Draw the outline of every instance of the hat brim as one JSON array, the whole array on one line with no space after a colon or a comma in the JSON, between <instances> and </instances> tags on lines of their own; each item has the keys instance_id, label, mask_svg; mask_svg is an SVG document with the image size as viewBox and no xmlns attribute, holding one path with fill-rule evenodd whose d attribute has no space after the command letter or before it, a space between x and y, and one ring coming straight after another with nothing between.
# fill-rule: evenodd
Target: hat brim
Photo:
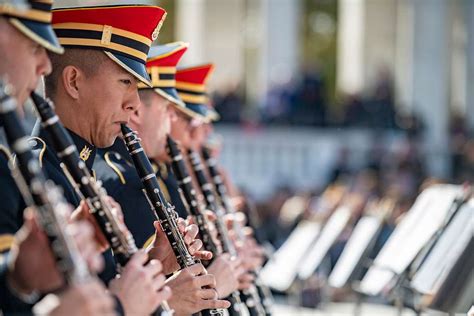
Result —
<instances>
[{"instance_id":1,"label":"hat brim","mask_svg":"<svg viewBox=\"0 0 474 316\"><path fill-rule=\"evenodd\" d=\"M205 122L207 121L207 118L204 116L196 112L189 108L188 107L188 102L187 104L186 102L184 107L180 106L176 106L177 109L186 115L191 119L195 119L200 121Z\"/></svg>"},{"instance_id":2,"label":"hat brim","mask_svg":"<svg viewBox=\"0 0 474 316\"><path fill-rule=\"evenodd\" d=\"M211 120L209 121L218 121L220 120L220 116L218 112L214 109L212 108L208 108L208 113L207 117Z\"/></svg>"},{"instance_id":3,"label":"hat brim","mask_svg":"<svg viewBox=\"0 0 474 316\"><path fill-rule=\"evenodd\" d=\"M192 111L204 117L208 117L209 113L209 111L208 107L202 104L200 104L186 103L186 107Z\"/></svg>"},{"instance_id":4,"label":"hat brim","mask_svg":"<svg viewBox=\"0 0 474 316\"><path fill-rule=\"evenodd\" d=\"M152 89L158 94L164 98L168 100L178 107L185 107L185 103L180 99L175 88L160 88L156 87Z\"/></svg>"},{"instance_id":5,"label":"hat brim","mask_svg":"<svg viewBox=\"0 0 474 316\"><path fill-rule=\"evenodd\" d=\"M15 18L10 18L9 22L27 37L36 42L48 50L55 53L60 54L64 53L64 48L60 44L51 25L51 24L32 21L23 19Z\"/></svg>"},{"instance_id":6,"label":"hat brim","mask_svg":"<svg viewBox=\"0 0 474 316\"><path fill-rule=\"evenodd\" d=\"M187 108L185 103L181 100L179 98L176 93L177 99L167 92L165 91L169 90L173 90L176 92L176 90L171 88L155 88L154 91L159 94L159 95L172 102L176 109L177 109L192 119L196 119L202 121L206 121L206 117L204 117L201 115Z\"/></svg>"},{"instance_id":7,"label":"hat brim","mask_svg":"<svg viewBox=\"0 0 474 316\"><path fill-rule=\"evenodd\" d=\"M123 55L113 52L108 51L104 51L106 55L114 61L120 66L140 81L145 84L149 87L152 87L148 73L147 73L145 64Z\"/></svg>"}]
</instances>

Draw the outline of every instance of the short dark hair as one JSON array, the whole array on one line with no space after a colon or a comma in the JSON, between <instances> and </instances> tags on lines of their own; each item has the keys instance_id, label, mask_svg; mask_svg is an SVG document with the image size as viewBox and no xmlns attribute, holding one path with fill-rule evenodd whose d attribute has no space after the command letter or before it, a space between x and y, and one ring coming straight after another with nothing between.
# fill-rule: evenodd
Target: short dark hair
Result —
<instances>
[{"instance_id":1,"label":"short dark hair","mask_svg":"<svg viewBox=\"0 0 474 316\"><path fill-rule=\"evenodd\" d=\"M66 48L64 53L60 55L53 53L49 53L49 57L52 65L52 73L45 77L45 90L47 97L54 98L57 92L58 81L66 67L71 65L80 68L85 74L88 77L94 76L99 71L100 67L108 58L104 52L99 50L70 48Z\"/></svg>"}]
</instances>

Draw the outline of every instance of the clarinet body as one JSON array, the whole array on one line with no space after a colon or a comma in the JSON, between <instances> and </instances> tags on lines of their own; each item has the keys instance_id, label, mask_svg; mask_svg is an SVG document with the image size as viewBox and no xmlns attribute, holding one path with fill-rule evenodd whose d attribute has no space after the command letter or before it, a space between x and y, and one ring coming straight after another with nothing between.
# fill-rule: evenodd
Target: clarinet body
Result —
<instances>
[{"instance_id":1,"label":"clarinet body","mask_svg":"<svg viewBox=\"0 0 474 316\"><path fill-rule=\"evenodd\" d=\"M32 97L33 101L41 119L42 125L49 133L52 140L52 144L56 152L58 157L63 163L62 167L72 186L73 185L79 195L85 199L95 220L109 243L120 267L124 267L130 259L138 250L132 235L122 224L118 222L106 200L107 194L105 190L99 183L95 181L86 165L80 158L76 147L67 131L59 120L50 101L44 99L33 92ZM163 301L159 310L155 311L154 315L172 315L173 311L168 306L167 302Z\"/></svg>"},{"instance_id":2,"label":"clarinet body","mask_svg":"<svg viewBox=\"0 0 474 316\"><path fill-rule=\"evenodd\" d=\"M199 262L189 252L187 248L182 235L179 230L177 222L178 216L171 205L167 202L162 193L155 173L148 158L141 145L140 140L135 132L122 123L122 131L125 143L132 159L138 174L144 186L144 192L147 199L170 243L181 269L186 268ZM225 316L225 310L219 309L212 309L201 313Z\"/></svg>"},{"instance_id":3,"label":"clarinet body","mask_svg":"<svg viewBox=\"0 0 474 316\"><path fill-rule=\"evenodd\" d=\"M182 195L184 204L187 208L188 213L195 218L203 243L205 249L212 252L216 255L221 254L209 231L209 226L208 221L203 212L197 199L196 191L193 187L192 181L185 164L181 152L176 143L170 136L167 136L167 148L168 154L172 160L172 168L178 182L180 192Z\"/></svg>"},{"instance_id":4,"label":"clarinet body","mask_svg":"<svg viewBox=\"0 0 474 316\"><path fill-rule=\"evenodd\" d=\"M188 153L194 173L196 177L201 190L204 196L207 208L216 214L217 219L216 222L216 227L218 231L219 236L222 242L224 251L229 253L231 256L235 257L237 256L237 252L234 245L230 239L229 235L228 230L224 222L223 218L225 214L224 210L218 206L212 186L208 181L203 168L200 157L198 153L192 150L188 150Z\"/></svg>"},{"instance_id":5,"label":"clarinet body","mask_svg":"<svg viewBox=\"0 0 474 316\"><path fill-rule=\"evenodd\" d=\"M208 148L202 146L202 154L214 186L216 194L215 199L227 212L232 214L236 212L228 197L227 189L218 170L216 159L212 157ZM253 314L251 309L252 316L257 315L271 315L271 307L273 300L270 291L260 284L256 283L254 287L253 285L245 295L244 299L250 299L258 308L257 314ZM233 227L239 239L243 241L245 237L243 233L242 228L237 221L233 221ZM254 270L254 273L257 277L257 274Z\"/></svg>"},{"instance_id":6,"label":"clarinet body","mask_svg":"<svg viewBox=\"0 0 474 316\"><path fill-rule=\"evenodd\" d=\"M92 277L86 263L79 251L73 237L66 231L67 219L69 212L69 207L64 200L60 191L53 182L47 180L39 164L38 158L34 155L28 142L28 137L16 112L17 103L8 93L0 81L0 119L3 123L6 137L9 145L16 157L19 166L14 166L14 162L10 162L12 175L27 205L35 208L41 225L48 239L59 270L64 278L66 285L79 284Z\"/></svg>"},{"instance_id":7,"label":"clarinet body","mask_svg":"<svg viewBox=\"0 0 474 316\"><path fill-rule=\"evenodd\" d=\"M214 242L210 233L209 233L207 220L204 215L197 200L196 191L193 187L191 179L184 161L183 156L175 141L169 136L167 138L167 148L168 154L172 160L172 167L184 198L185 205L189 206L188 209L189 213L195 218L197 223L201 223L201 225L198 224L205 248L217 255L221 254L222 250L217 247ZM229 311L230 316L236 316L247 315L246 308L242 303L239 292L234 292L227 298L231 303L231 308L227 311ZM217 231L222 242L224 251L229 253L233 258L237 255L234 247L233 252L229 251L229 243L233 246L229 238L226 229L225 234L221 233L222 227ZM217 216L217 226L224 225L223 220ZM203 241L206 239L207 243Z\"/></svg>"}]
</instances>

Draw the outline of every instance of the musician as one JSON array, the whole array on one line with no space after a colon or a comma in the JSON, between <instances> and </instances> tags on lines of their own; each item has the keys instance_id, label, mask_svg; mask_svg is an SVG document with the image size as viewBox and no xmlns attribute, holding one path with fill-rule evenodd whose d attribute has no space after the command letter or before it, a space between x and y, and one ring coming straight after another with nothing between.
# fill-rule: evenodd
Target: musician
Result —
<instances>
[{"instance_id":1,"label":"musician","mask_svg":"<svg viewBox=\"0 0 474 316\"><path fill-rule=\"evenodd\" d=\"M84 7L54 10L52 24L60 43L65 47L65 53L60 56L50 55L54 70L45 79L46 94L55 104L57 114L69 132L80 153L81 158L89 169L93 171L93 163L97 148L111 146L120 132L120 123L128 123L130 116L139 106L137 87L138 81L150 85L145 67L146 57L152 41L156 39L166 14L164 10L156 6L130 5L125 4L118 6L96 7ZM107 267L101 277L106 282L110 281L109 289L119 300L126 315L149 314L155 310L162 301L170 297L170 289L164 285L165 278L162 272L162 264L157 260L152 260L147 264L148 256L143 250L136 253L124 268L119 278L115 278L115 266L110 250L105 253ZM51 144L51 140L45 129L40 128L36 138L36 147L40 154L40 163L56 183L62 187L69 202L76 206L81 201L62 169ZM118 203L111 206L119 209ZM193 241L191 234L187 237Z\"/></svg>"},{"instance_id":2,"label":"musician","mask_svg":"<svg viewBox=\"0 0 474 316\"><path fill-rule=\"evenodd\" d=\"M181 42L151 47L147 67L154 89L141 85L139 93L142 106L131 115L130 128L138 131L145 151L151 159L165 152L166 135L169 133L172 108L188 111L181 100L177 96L173 79L177 64L189 45ZM161 231L160 225L152 225L156 220L150 211L150 207L142 191L142 183L136 172L123 141L118 139L112 147L101 151L100 157L96 159L96 170L98 178L102 181L108 192L122 204L125 221L139 244L150 249L159 256L163 237L160 233L160 239L154 237L155 229ZM217 282L217 291L221 295L219 284L230 286L236 282L229 278L232 274L232 267L221 259L216 259L216 265L209 267L207 276L194 274L195 284L182 281L191 281L189 277L185 280L181 275L192 269L186 269L180 272L168 282L174 294L169 303L178 313L191 314L203 309L228 307L227 301L216 300L209 290L201 290L202 286L209 286L214 287ZM210 260L212 254L206 251L198 253L193 249L190 253L198 254L200 259ZM178 267L175 261L165 273L173 273ZM200 263L192 268L198 272L204 271L204 267ZM216 272L218 276L226 275L224 279L216 279L211 275ZM194 301L189 299L195 297Z\"/></svg>"},{"instance_id":3,"label":"musician","mask_svg":"<svg viewBox=\"0 0 474 316\"><path fill-rule=\"evenodd\" d=\"M195 67L178 70L176 76L176 85L178 95L185 104L186 111L178 111L174 110L175 118L172 122L170 134L173 139L177 141L183 150L189 148L191 143L191 130L199 126L202 126L207 119L207 112L204 112L202 108L207 101L207 96L205 95L206 85L205 85L213 70L213 65L209 64ZM173 174L169 164L171 159L165 154L159 155L158 160L166 165L161 165L161 171L164 182L169 191L170 197L173 202L177 206L178 212L187 212L180 201L180 197L177 190L178 186L176 178Z\"/></svg>"},{"instance_id":4,"label":"musician","mask_svg":"<svg viewBox=\"0 0 474 316\"><path fill-rule=\"evenodd\" d=\"M9 151L6 147L0 146L0 201L0 252L4 253L0 255L0 313L8 314L13 313L29 314L40 293L47 293L63 284L46 237L37 222L34 212L30 210L23 215L24 204L10 174L8 163L11 158ZM0 78L7 81L13 89L11 93L16 99L18 104L22 105L36 86L40 77L51 72L51 64L46 52L60 53L64 50L59 44L50 25L52 1L25 1L27 5L21 8L0 3ZM57 296L54 304L42 305L44 311L51 315L60 315L66 310L70 310L77 314L100 314L107 315L113 313L113 300L105 291L104 286L95 279L86 283L68 288ZM74 231L75 240L92 271L99 271L103 265L102 259L96 250L91 226L85 222L78 222L71 225L70 229ZM24 110L20 106L17 111L22 114ZM21 231L14 235L21 227Z\"/></svg>"}]
</instances>

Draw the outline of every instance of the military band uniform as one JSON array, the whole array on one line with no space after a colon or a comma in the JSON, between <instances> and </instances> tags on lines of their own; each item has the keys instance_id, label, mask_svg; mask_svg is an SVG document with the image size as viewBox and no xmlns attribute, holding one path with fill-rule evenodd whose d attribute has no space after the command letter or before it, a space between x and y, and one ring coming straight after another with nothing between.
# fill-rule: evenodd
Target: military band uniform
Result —
<instances>
[{"instance_id":1,"label":"military band uniform","mask_svg":"<svg viewBox=\"0 0 474 316\"><path fill-rule=\"evenodd\" d=\"M112 198L121 205L125 223L127 227L132 234L138 247L145 247L149 245L153 239L155 231L153 223L156 219L146 198L142 190L143 186L131 159L123 140L118 138L112 147L105 149L99 149L95 164L95 170L97 179L101 181L104 187Z\"/></svg>"},{"instance_id":2,"label":"military band uniform","mask_svg":"<svg viewBox=\"0 0 474 316\"><path fill-rule=\"evenodd\" d=\"M31 313L32 302L25 302L12 292L7 283L7 270L9 254L10 249L14 240L14 235L20 228L23 223L23 212L25 204L18 189L14 180L11 175L9 164L12 158L9 151L6 147L1 146L0 151L0 212L3 216L0 216L0 312L6 315L17 314L27 315ZM9 3L4 3L0 4L0 16L5 18L9 23L25 37L38 44L53 53L62 53L63 49L59 43L51 27L52 14L51 16L52 0L38 1L28 0L25 7L19 7ZM0 131L3 125L0 121ZM0 74L1 76L9 74Z\"/></svg>"}]
</instances>

